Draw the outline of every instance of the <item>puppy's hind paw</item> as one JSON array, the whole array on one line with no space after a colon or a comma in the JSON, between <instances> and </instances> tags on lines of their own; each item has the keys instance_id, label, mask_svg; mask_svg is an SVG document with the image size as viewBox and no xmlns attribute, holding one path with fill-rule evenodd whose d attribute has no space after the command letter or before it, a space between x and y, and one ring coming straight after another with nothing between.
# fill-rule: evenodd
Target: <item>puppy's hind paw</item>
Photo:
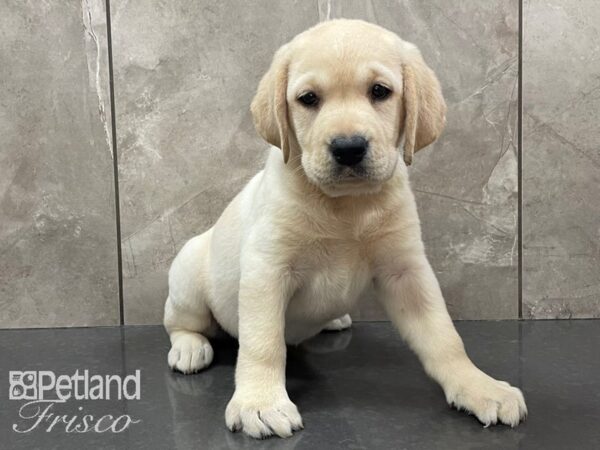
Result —
<instances>
[{"instance_id":1,"label":"puppy's hind paw","mask_svg":"<svg viewBox=\"0 0 600 450\"><path fill-rule=\"evenodd\" d=\"M173 340L171 348L168 355L168 364L172 369L186 374L195 373L209 366L213 358L213 349L207 338L197 333L189 332L178 336Z\"/></svg>"},{"instance_id":2,"label":"puppy's hind paw","mask_svg":"<svg viewBox=\"0 0 600 450\"><path fill-rule=\"evenodd\" d=\"M323 329L327 331L339 331L350 328L351 324L352 324L352 320L349 314L345 314L345 315L335 319L327 323Z\"/></svg>"}]
</instances>

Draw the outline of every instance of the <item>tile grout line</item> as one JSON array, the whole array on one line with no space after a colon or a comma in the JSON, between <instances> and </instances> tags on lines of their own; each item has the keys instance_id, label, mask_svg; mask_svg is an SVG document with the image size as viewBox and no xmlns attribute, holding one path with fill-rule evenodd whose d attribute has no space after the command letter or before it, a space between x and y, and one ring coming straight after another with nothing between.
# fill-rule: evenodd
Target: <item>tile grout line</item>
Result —
<instances>
[{"instance_id":1,"label":"tile grout line","mask_svg":"<svg viewBox=\"0 0 600 450\"><path fill-rule=\"evenodd\" d=\"M108 66L109 74L109 88L111 115L112 146L113 148L113 173L115 201L116 228L117 246L118 293L119 305L119 325L124 326L123 280L122 261L121 232L120 215L120 199L119 190L118 167L117 137L116 132L116 121L113 66L111 22L110 0L105 0L107 35Z\"/></svg>"},{"instance_id":2,"label":"tile grout line","mask_svg":"<svg viewBox=\"0 0 600 450\"><path fill-rule=\"evenodd\" d=\"M523 0L519 0L518 5L518 85L517 142L517 148L518 192L518 288L518 318L523 320L523 216L523 141L522 130L523 108L523 21Z\"/></svg>"}]
</instances>

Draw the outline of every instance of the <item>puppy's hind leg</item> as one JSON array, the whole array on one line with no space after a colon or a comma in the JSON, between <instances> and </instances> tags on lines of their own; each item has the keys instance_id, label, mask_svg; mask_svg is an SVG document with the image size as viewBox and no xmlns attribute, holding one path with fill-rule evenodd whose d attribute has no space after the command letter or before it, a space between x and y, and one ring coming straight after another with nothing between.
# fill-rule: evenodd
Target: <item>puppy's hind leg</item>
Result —
<instances>
[{"instance_id":1,"label":"puppy's hind leg","mask_svg":"<svg viewBox=\"0 0 600 450\"><path fill-rule=\"evenodd\" d=\"M171 368L186 374L197 372L211 364L213 357L213 349L206 336L214 333L217 327L207 304L208 285L207 274L208 246L211 230L188 241L176 257L169 272L169 296L165 304L164 325L169 335L172 346L168 355L168 363Z\"/></svg>"}]
</instances>

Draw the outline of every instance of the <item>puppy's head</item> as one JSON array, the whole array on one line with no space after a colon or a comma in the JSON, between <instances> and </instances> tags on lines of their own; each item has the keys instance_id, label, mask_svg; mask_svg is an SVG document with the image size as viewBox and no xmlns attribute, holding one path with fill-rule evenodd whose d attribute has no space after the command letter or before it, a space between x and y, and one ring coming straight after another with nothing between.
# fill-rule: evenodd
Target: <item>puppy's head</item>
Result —
<instances>
[{"instance_id":1,"label":"puppy's head","mask_svg":"<svg viewBox=\"0 0 600 450\"><path fill-rule=\"evenodd\" d=\"M328 195L335 196L375 192L392 176L398 160L398 147L403 143L404 163L411 164L413 153L436 140L444 127L446 107L437 78L425 63L416 47L381 27L358 20L336 20L320 24L299 35L277 52L270 68L261 81L251 107L257 130L266 141L281 148L286 162L291 158L300 162L306 177Z\"/></svg>"}]
</instances>

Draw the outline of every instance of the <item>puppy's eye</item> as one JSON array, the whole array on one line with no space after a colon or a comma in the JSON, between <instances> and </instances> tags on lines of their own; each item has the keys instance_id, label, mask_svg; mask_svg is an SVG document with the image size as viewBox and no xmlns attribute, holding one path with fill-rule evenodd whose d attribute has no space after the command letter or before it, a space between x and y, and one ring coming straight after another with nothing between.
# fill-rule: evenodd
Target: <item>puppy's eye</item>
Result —
<instances>
[{"instance_id":1,"label":"puppy's eye","mask_svg":"<svg viewBox=\"0 0 600 450\"><path fill-rule=\"evenodd\" d=\"M388 88L380 84L374 84L371 89L371 96L373 100L380 101L385 99L390 95L392 91Z\"/></svg>"},{"instance_id":2,"label":"puppy's eye","mask_svg":"<svg viewBox=\"0 0 600 450\"><path fill-rule=\"evenodd\" d=\"M313 107L317 106L319 101L319 98L314 92L310 91L305 93L298 97L298 101L307 107Z\"/></svg>"}]
</instances>

